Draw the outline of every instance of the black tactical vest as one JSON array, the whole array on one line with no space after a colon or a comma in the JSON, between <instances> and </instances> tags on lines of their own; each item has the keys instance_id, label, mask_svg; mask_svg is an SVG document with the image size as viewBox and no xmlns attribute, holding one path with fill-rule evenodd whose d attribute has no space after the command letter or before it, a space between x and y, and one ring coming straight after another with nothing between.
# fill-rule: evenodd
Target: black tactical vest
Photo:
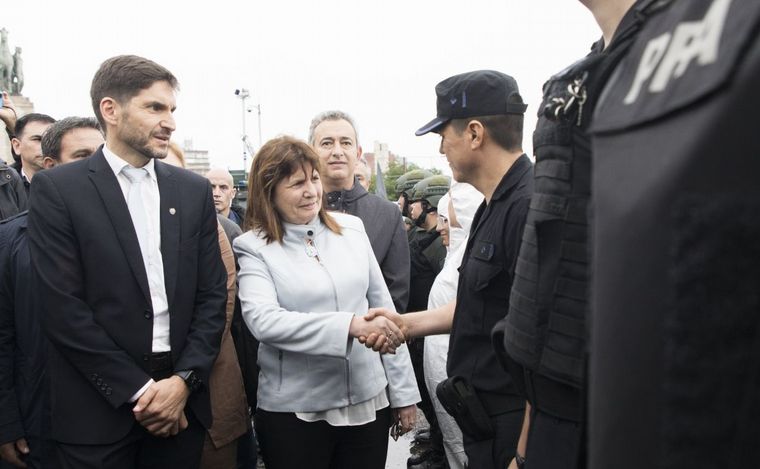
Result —
<instances>
[{"instance_id":1,"label":"black tactical vest","mask_svg":"<svg viewBox=\"0 0 760 469\"><path fill-rule=\"evenodd\" d=\"M531 372L578 389L584 381L587 331L589 262L588 241L588 213L591 171L591 152L588 128L592 111L605 81L632 41L642 24L638 9L646 2L640 2L624 17L610 46L602 52L601 40L588 56L551 78L544 86L544 96L534 137L535 169L535 192L532 198L516 269L504 334L504 346L510 357ZM581 406L579 397L556 411L566 418L580 418L571 408ZM553 395L564 393L560 388Z\"/></svg>"},{"instance_id":2,"label":"black tactical vest","mask_svg":"<svg viewBox=\"0 0 760 469\"><path fill-rule=\"evenodd\" d=\"M427 231L415 229L416 233L410 241L410 292L407 310L413 312L427 309L430 291L437 275L440 271L446 254L446 250L437 231Z\"/></svg>"},{"instance_id":3,"label":"black tactical vest","mask_svg":"<svg viewBox=\"0 0 760 469\"><path fill-rule=\"evenodd\" d=\"M594 207L591 304L592 321L589 393L589 468L594 469L656 467L661 469L760 468L760 0L682 0L673 2L667 10L650 18L624 61L618 67L600 102L594 119L592 193Z\"/></svg>"}]
</instances>

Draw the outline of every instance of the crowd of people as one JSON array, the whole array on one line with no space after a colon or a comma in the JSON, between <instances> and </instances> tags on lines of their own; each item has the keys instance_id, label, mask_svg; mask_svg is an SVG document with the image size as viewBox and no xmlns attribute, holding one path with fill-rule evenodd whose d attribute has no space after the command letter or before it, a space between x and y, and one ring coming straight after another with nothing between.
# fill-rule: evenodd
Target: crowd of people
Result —
<instances>
[{"instance_id":1,"label":"crowd of people","mask_svg":"<svg viewBox=\"0 0 760 469\"><path fill-rule=\"evenodd\" d=\"M533 141L533 161L523 151L523 118L528 108L512 75L487 69L450 76L436 85L436 116L415 134L437 133L453 177L413 169L396 180L397 202L368 192L372 172L363 157L355 120L343 111L323 111L310 122L307 141L283 135L264 143L251 162L246 207L235 205L235 186L229 171L214 167L204 177L184 169L184 152L172 141L178 79L165 67L137 55L114 56L101 64L91 83L92 117L17 116L11 95L3 91L1 112L16 163L0 167L0 468L257 468L384 468L390 440L414 429L420 409L429 427L415 434L409 469L552 469L758 467L758 309L760 202L753 154L760 146L751 116L760 100L755 82L760 70L760 4L752 0L584 0L603 34L589 54L546 81Z\"/></svg>"}]
</instances>

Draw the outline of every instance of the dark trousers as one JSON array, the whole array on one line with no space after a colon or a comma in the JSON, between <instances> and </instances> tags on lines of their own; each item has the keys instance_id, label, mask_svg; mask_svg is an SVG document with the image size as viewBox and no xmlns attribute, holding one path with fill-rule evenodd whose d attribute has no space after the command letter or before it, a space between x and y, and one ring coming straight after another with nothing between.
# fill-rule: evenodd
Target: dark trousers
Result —
<instances>
[{"instance_id":1,"label":"dark trousers","mask_svg":"<svg viewBox=\"0 0 760 469\"><path fill-rule=\"evenodd\" d=\"M61 469L133 469L198 468L206 431L190 410L186 408L185 411L189 426L176 436L165 438L156 437L149 434L137 421L127 436L115 443L106 445L77 445L58 442L56 447L59 462Z\"/></svg>"},{"instance_id":2,"label":"dark trousers","mask_svg":"<svg viewBox=\"0 0 760 469\"><path fill-rule=\"evenodd\" d=\"M255 413L255 426L266 469L293 469L298 468L321 469L384 469L386 460L391 419L391 412L388 407L377 412L375 421L361 426L352 426L334 427L323 421L307 422L298 419L294 413L285 413L269 412L259 409Z\"/></svg>"},{"instance_id":3,"label":"dark trousers","mask_svg":"<svg viewBox=\"0 0 760 469\"><path fill-rule=\"evenodd\" d=\"M257 463L257 447L256 436L253 429L249 429L247 433L243 435L238 439L237 456L237 469L256 469Z\"/></svg>"},{"instance_id":4,"label":"dark trousers","mask_svg":"<svg viewBox=\"0 0 760 469\"><path fill-rule=\"evenodd\" d=\"M526 453L525 469L572 469L585 467L585 449L583 428L581 423L554 417L532 407L531 420Z\"/></svg>"},{"instance_id":5,"label":"dark trousers","mask_svg":"<svg viewBox=\"0 0 760 469\"><path fill-rule=\"evenodd\" d=\"M58 442L56 446L60 467L64 469L101 469L198 468L206 431L190 410L186 408L185 411L189 426L177 435L169 438L152 437L137 421L127 436L116 443L105 445L73 445Z\"/></svg>"},{"instance_id":6,"label":"dark trousers","mask_svg":"<svg viewBox=\"0 0 760 469\"><path fill-rule=\"evenodd\" d=\"M475 441L466 434L463 434L463 446L468 459L468 468L475 469L502 469L507 468L515 453L524 417L524 409L491 416L491 423L494 429L494 436L489 440Z\"/></svg>"}]
</instances>

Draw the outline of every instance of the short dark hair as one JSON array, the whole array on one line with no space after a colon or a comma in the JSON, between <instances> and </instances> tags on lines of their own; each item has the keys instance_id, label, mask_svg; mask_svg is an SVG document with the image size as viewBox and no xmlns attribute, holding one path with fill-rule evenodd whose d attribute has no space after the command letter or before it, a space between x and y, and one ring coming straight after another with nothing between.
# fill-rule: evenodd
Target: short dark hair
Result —
<instances>
[{"instance_id":1,"label":"short dark hair","mask_svg":"<svg viewBox=\"0 0 760 469\"><path fill-rule=\"evenodd\" d=\"M148 59L133 55L121 55L109 59L102 63L95 75L92 82L90 93L93 110L102 128L105 132L106 126L100 111L100 103L104 97L111 97L122 105L141 91L150 87L156 82L165 81L176 90L179 86L176 77L166 68Z\"/></svg>"},{"instance_id":2,"label":"short dark hair","mask_svg":"<svg viewBox=\"0 0 760 469\"><path fill-rule=\"evenodd\" d=\"M42 136L41 145L42 155L56 160L60 160L61 143L65 135L72 130L80 128L91 128L102 132L97 120L91 117L67 117L56 122L48 128Z\"/></svg>"},{"instance_id":3,"label":"short dark hair","mask_svg":"<svg viewBox=\"0 0 760 469\"><path fill-rule=\"evenodd\" d=\"M46 114L38 113L30 113L23 116L17 120L15 125L14 132L15 136L20 139L23 134L25 127L31 122L53 123L57 121L54 118Z\"/></svg>"},{"instance_id":4,"label":"short dark hair","mask_svg":"<svg viewBox=\"0 0 760 469\"><path fill-rule=\"evenodd\" d=\"M458 134L462 133L470 121L475 120L481 122L486 129L490 137L498 145L504 149L510 151L518 151L522 150L524 116L521 114L506 114L504 115L496 115L472 117L461 119L455 119L451 121L451 125ZM511 103L522 103L522 99L519 94L514 94L506 100Z\"/></svg>"},{"instance_id":5,"label":"short dark hair","mask_svg":"<svg viewBox=\"0 0 760 469\"><path fill-rule=\"evenodd\" d=\"M263 145L254 157L248 179L248 195L245 226L246 230L256 230L264 235L267 243L281 242L284 235L284 229L281 217L275 208L274 197L275 189L279 182L305 167L320 171L319 157L313 149L305 142L289 136L282 136L270 140ZM327 228L336 233L341 233L340 225L330 216L322 205L319 211L319 218L325 224Z\"/></svg>"}]
</instances>

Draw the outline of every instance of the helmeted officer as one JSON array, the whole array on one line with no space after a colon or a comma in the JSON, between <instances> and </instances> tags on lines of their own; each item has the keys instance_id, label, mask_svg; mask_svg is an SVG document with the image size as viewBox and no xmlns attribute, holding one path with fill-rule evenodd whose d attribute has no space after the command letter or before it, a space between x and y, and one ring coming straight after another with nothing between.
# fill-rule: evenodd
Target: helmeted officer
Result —
<instances>
[{"instance_id":1,"label":"helmeted officer","mask_svg":"<svg viewBox=\"0 0 760 469\"><path fill-rule=\"evenodd\" d=\"M494 346L506 351L505 364L530 404L516 458L518 469L528 460L528 467L536 469L568 469L585 467L585 404L588 302L588 206L590 194L591 160L589 126L593 107L614 67L626 52L641 25L645 6L653 2L627 0L611 0L603 4L584 1L596 16L607 19L601 25L603 37L593 45L591 53L549 79L544 86L544 95L534 136L535 166L535 192L532 197L512 288L509 313L494 330ZM613 14L600 15L603 9Z\"/></svg>"},{"instance_id":2,"label":"helmeted officer","mask_svg":"<svg viewBox=\"0 0 760 469\"><path fill-rule=\"evenodd\" d=\"M410 192L416 183L424 179L434 175L430 171L421 169L417 169L406 172L396 180L396 191L399 197L398 200L398 204L402 212L402 216L409 217L409 202Z\"/></svg>"},{"instance_id":3,"label":"helmeted officer","mask_svg":"<svg viewBox=\"0 0 760 469\"><path fill-rule=\"evenodd\" d=\"M427 308L429 295L434 281L443 266L447 252L437 228L438 214L438 203L442 196L448 192L452 179L443 175L434 175L423 179L416 183L408 193L409 214L414 223L413 232L409 237L410 242L409 246L411 263L410 282L409 311L419 311ZM423 365L424 338L420 338L410 342L409 350L422 399L418 405L423 412L430 426L430 450L417 457L410 458L408 462L414 467L444 467L445 454L443 444L443 438L431 400L425 384ZM428 171L416 170L409 173L408 181ZM425 465L418 465L424 461Z\"/></svg>"},{"instance_id":4,"label":"helmeted officer","mask_svg":"<svg viewBox=\"0 0 760 469\"><path fill-rule=\"evenodd\" d=\"M440 272L446 255L446 249L436 228L438 216L437 211L439 199L450 189L451 180L448 176L436 175L424 179L415 184L411 191L409 202L410 217L415 225L415 234L410 239L411 270L409 311L418 311L426 308L429 292L436 275Z\"/></svg>"},{"instance_id":5,"label":"helmeted officer","mask_svg":"<svg viewBox=\"0 0 760 469\"><path fill-rule=\"evenodd\" d=\"M757 119L760 102L760 3L756 0L691 0L667 2L670 7L650 17L624 61L620 64L597 106L592 128L594 161L591 184L593 208L592 237L591 339L589 421L589 469L676 468L760 468L760 253L760 136Z\"/></svg>"}]
</instances>

